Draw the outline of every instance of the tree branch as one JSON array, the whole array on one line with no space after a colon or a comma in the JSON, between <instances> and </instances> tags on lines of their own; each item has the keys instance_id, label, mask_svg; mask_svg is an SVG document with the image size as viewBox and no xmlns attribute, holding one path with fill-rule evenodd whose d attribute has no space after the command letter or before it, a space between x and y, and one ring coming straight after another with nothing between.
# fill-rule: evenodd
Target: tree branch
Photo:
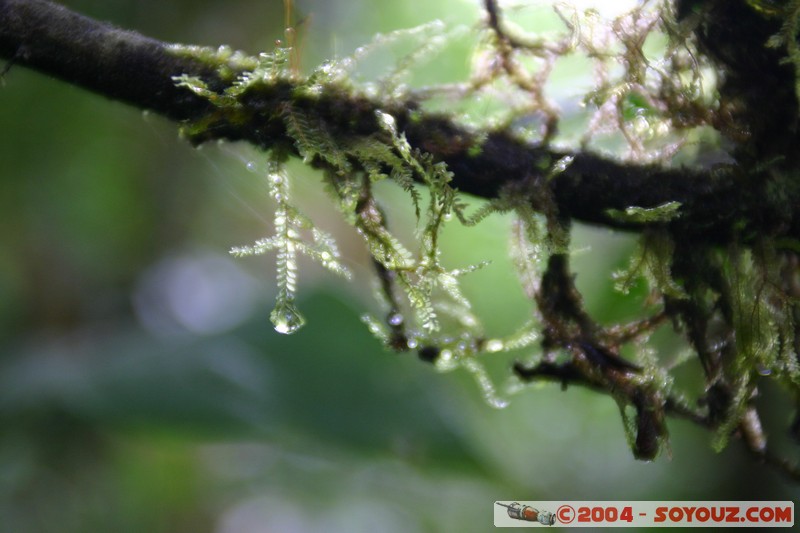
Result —
<instances>
[{"instance_id":1,"label":"tree branch","mask_svg":"<svg viewBox=\"0 0 800 533\"><path fill-rule=\"evenodd\" d=\"M186 71L219 83L213 70L196 58L172 54L167 44L75 13L59 5L41 0L0 0L0 55L17 65L28 67L113 99L122 101L139 108L152 110L174 120L184 120L201 116L210 110L208 101L175 85L172 76Z\"/></svg>"},{"instance_id":2,"label":"tree branch","mask_svg":"<svg viewBox=\"0 0 800 533\"><path fill-rule=\"evenodd\" d=\"M726 244L729 254L738 255L745 245L769 241L768 251L753 245L757 283L776 285L767 309L782 317L776 303L796 299L796 255L785 260L787 272L782 284L766 265L778 248L797 248L800 237L800 189L795 178L799 159L795 152L798 130L794 75L780 51L764 52L763 43L776 29L772 18L750 31L748 6L737 4L734 16L724 0L701 2L676 1L678 18L696 16L694 33L723 76L720 105L729 115L732 123L715 125L735 144L736 163L710 169L671 168L622 162L585 151L574 153L552 149L547 142L529 145L506 131L470 131L447 116L424 112L418 101L381 101L335 83L320 83L309 92L307 82L295 74L274 76L246 85L234 98L225 92L240 76L259 67L259 60L236 51L169 44L87 18L45 0L0 0L0 56L9 60L0 73L5 78L13 65L25 66L130 105L154 111L178 123L201 125L187 130L190 141L196 144L218 139L246 141L265 149L300 155L286 117L296 115L317 120L336 151L338 139L385 139L388 130L379 123L378 112L390 115L397 128L412 146L446 163L453 176L450 185L464 192L489 199L516 193L546 218L548 231L568 228L571 219L613 228L646 231L645 236L662 235L676 249L659 258L662 277L679 279L683 288L677 295L664 293L664 309L654 317L623 328L602 328L584 310L564 253L552 253L534 296L545 327L544 349L565 349L572 358L563 364L547 359L532 367L516 364L513 370L524 381L543 380L578 385L626 399L636 410L635 456L648 459L655 457L666 434L665 415L683 417L710 429L735 430L753 455L798 479L800 470L769 452L756 410L741 401L737 406L727 361L740 349L753 358L755 341L742 334L740 348L735 328L743 323L740 315L751 308L734 301L720 262L713 259L721 247L705 245ZM707 389L697 409L637 378L642 368L617 356L618 347L669 319L682 325L706 372ZM508 72L515 68L511 52L520 44L504 33L496 1L485 0L489 27L501 42L501 57ZM627 207L651 208L674 202L680 203L678 216L669 220L625 215ZM395 272L376 259L375 263L392 316L402 307L394 296ZM329 171L334 183L345 172L361 169L359 161L329 161L318 155L309 163ZM392 325L387 344L398 352L412 349L405 326L386 319ZM443 353L439 346L425 344L416 349L422 359L433 362ZM362 216L382 218L378 207L364 204ZM202 80L191 88L175 83L180 75ZM730 257L727 265L739 278L745 275ZM555 132L556 122L547 124L546 141ZM748 409L738 419L730 418L738 407ZM770 97L775 104L764 114L761 108ZM755 61L747 47L763 52ZM215 105L228 97L234 104ZM783 344L785 330L775 333ZM737 35L748 34L744 46ZM738 144L730 132L743 137ZM737 341L715 342L718 337Z\"/></svg>"},{"instance_id":3,"label":"tree branch","mask_svg":"<svg viewBox=\"0 0 800 533\"><path fill-rule=\"evenodd\" d=\"M442 116L417 113L418 104L412 101L388 104L326 87L320 96L292 102L323 118L335 130L364 134L379 131L374 112L379 109L391 113L412 144L446 162L455 175L453 185L464 192L487 198L496 197L503 186L545 182L536 178L563 156L575 156L566 170L547 182L553 192L560 216L615 228L640 230L654 223L620 220L608 214L610 210L623 210L629 206L652 207L674 201L682 203L681 216L670 224L675 232L693 241L722 242L765 233L800 236L798 218L794 213L779 215L760 180L733 167L713 171L667 168L624 163L589 153L568 154L540 145L528 145L504 132L471 132ZM220 91L255 60L239 55L228 57L224 78L204 55L211 52L198 47L196 55L163 42L73 13L65 8L43 0L0 0L0 55L20 66L25 66L142 109L150 109L176 121L192 121L211 115L213 107L207 100L176 86L172 77L185 74L203 79L212 90ZM265 148L280 145L296 152L276 111L292 97L292 81L285 81L253 98L245 121L222 116L202 135L191 140L198 143L214 139L245 140ZM738 222L736 234L730 229Z\"/></svg>"}]
</instances>

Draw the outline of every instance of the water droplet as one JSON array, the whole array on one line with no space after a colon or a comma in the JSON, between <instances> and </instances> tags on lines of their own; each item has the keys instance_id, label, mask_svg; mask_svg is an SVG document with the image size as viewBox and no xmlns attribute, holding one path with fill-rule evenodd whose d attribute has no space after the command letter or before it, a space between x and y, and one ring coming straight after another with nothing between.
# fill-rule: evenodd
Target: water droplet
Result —
<instances>
[{"instance_id":1,"label":"water droplet","mask_svg":"<svg viewBox=\"0 0 800 533\"><path fill-rule=\"evenodd\" d=\"M404 319L402 315L398 313L393 313L395 314L391 314L388 318L388 323L392 326L398 326L402 324Z\"/></svg>"},{"instance_id":2,"label":"water droplet","mask_svg":"<svg viewBox=\"0 0 800 533\"><path fill-rule=\"evenodd\" d=\"M639 115L634 118L633 123L633 130L635 134L639 136L648 138L652 136L652 132L649 121L644 117Z\"/></svg>"},{"instance_id":3,"label":"water droplet","mask_svg":"<svg viewBox=\"0 0 800 533\"><path fill-rule=\"evenodd\" d=\"M324 89L322 85L318 84L315 84L310 86L306 87L306 94L309 96L318 96L322 95Z\"/></svg>"},{"instance_id":4,"label":"water droplet","mask_svg":"<svg viewBox=\"0 0 800 533\"><path fill-rule=\"evenodd\" d=\"M252 161L247 161L246 166L247 170L251 172L255 172L259 169L258 168L256 163Z\"/></svg>"},{"instance_id":5,"label":"water droplet","mask_svg":"<svg viewBox=\"0 0 800 533\"><path fill-rule=\"evenodd\" d=\"M487 341L485 346L485 350L490 353L498 352L504 349L504 345L502 341L497 339L492 339Z\"/></svg>"},{"instance_id":6,"label":"water droplet","mask_svg":"<svg viewBox=\"0 0 800 533\"><path fill-rule=\"evenodd\" d=\"M375 111L376 115L382 127L387 130L394 131L396 127L396 123L394 117L387 113L380 111Z\"/></svg>"},{"instance_id":7,"label":"water droplet","mask_svg":"<svg viewBox=\"0 0 800 533\"><path fill-rule=\"evenodd\" d=\"M554 165L552 171L553 175L564 172L572 163L574 159L574 156L565 156L558 160Z\"/></svg>"},{"instance_id":8,"label":"water droplet","mask_svg":"<svg viewBox=\"0 0 800 533\"><path fill-rule=\"evenodd\" d=\"M487 396L485 399L490 406L497 409L501 409L505 408L509 405L508 401L502 398L495 396Z\"/></svg>"},{"instance_id":9,"label":"water droplet","mask_svg":"<svg viewBox=\"0 0 800 533\"><path fill-rule=\"evenodd\" d=\"M473 315L469 314L465 314L460 317L460 321L463 326L468 328L472 328L478 326L478 321Z\"/></svg>"},{"instance_id":10,"label":"water droplet","mask_svg":"<svg viewBox=\"0 0 800 533\"><path fill-rule=\"evenodd\" d=\"M283 334L292 334L302 327L305 323L305 319L291 303L286 303L277 305L270 315L270 319L273 324L276 331Z\"/></svg>"},{"instance_id":11,"label":"water droplet","mask_svg":"<svg viewBox=\"0 0 800 533\"><path fill-rule=\"evenodd\" d=\"M376 83L370 82L364 85L363 90L366 97L372 98L376 98L380 93L380 88Z\"/></svg>"}]
</instances>

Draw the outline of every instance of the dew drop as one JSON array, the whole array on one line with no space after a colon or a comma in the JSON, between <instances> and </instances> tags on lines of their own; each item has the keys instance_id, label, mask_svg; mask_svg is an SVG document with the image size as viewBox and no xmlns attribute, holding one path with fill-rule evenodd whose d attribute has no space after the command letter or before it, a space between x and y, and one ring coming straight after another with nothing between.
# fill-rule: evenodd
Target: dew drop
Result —
<instances>
[{"instance_id":1,"label":"dew drop","mask_svg":"<svg viewBox=\"0 0 800 533\"><path fill-rule=\"evenodd\" d=\"M376 83L370 82L365 84L363 88L364 94L368 97L372 98L377 97L380 93L379 87Z\"/></svg>"},{"instance_id":2,"label":"dew drop","mask_svg":"<svg viewBox=\"0 0 800 533\"><path fill-rule=\"evenodd\" d=\"M478 321L473 315L469 314L465 314L460 317L460 323L465 327L470 328L478 326Z\"/></svg>"},{"instance_id":3,"label":"dew drop","mask_svg":"<svg viewBox=\"0 0 800 533\"><path fill-rule=\"evenodd\" d=\"M554 165L552 171L553 174L558 174L564 172L572 163L574 159L574 156L565 156L558 160Z\"/></svg>"},{"instance_id":4,"label":"dew drop","mask_svg":"<svg viewBox=\"0 0 800 533\"><path fill-rule=\"evenodd\" d=\"M395 314L391 314L388 318L388 323L392 326L398 326L402 324L403 322L403 317L402 315L398 313L393 313Z\"/></svg>"},{"instance_id":5,"label":"dew drop","mask_svg":"<svg viewBox=\"0 0 800 533\"><path fill-rule=\"evenodd\" d=\"M305 319L290 302L282 305L278 304L270 315L270 319L273 324L276 331L282 334L292 334L302 327L305 323Z\"/></svg>"},{"instance_id":6,"label":"dew drop","mask_svg":"<svg viewBox=\"0 0 800 533\"><path fill-rule=\"evenodd\" d=\"M494 395L486 395L485 399L490 406L497 409L501 409L505 408L509 405L508 401L502 398L498 397Z\"/></svg>"},{"instance_id":7,"label":"dew drop","mask_svg":"<svg viewBox=\"0 0 800 533\"><path fill-rule=\"evenodd\" d=\"M504 345L502 341L497 339L493 339L486 342L485 349L487 352L492 353L498 352L504 350Z\"/></svg>"},{"instance_id":8,"label":"dew drop","mask_svg":"<svg viewBox=\"0 0 800 533\"><path fill-rule=\"evenodd\" d=\"M396 126L395 118L390 114L379 111L376 111L376 115L382 127L387 130L394 131Z\"/></svg>"},{"instance_id":9,"label":"dew drop","mask_svg":"<svg viewBox=\"0 0 800 533\"><path fill-rule=\"evenodd\" d=\"M315 85L308 86L306 89L306 94L309 96L318 96L322 95L323 91L324 90L322 85L318 84L313 84Z\"/></svg>"},{"instance_id":10,"label":"dew drop","mask_svg":"<svg viewBox=\"0 0 800 533\"><path fill-rule=\"evenodd\" d=\"M649 121L644 117L639 115L634 118L633 125L633 130L635 134L641 137L650 137L652 133L651 127Z\"/></svg>"},{"instance_id":11,"label":"dew drop","mask_svg":"<svg viewBox=\"0 0 800 533\"><path fill-rule=\"evenodd\" d=\"M247 161L246 166L247 170L251 172L255 172L259 169L258 168L256 163L252 161Z\"/></svg>"}]
</instances>

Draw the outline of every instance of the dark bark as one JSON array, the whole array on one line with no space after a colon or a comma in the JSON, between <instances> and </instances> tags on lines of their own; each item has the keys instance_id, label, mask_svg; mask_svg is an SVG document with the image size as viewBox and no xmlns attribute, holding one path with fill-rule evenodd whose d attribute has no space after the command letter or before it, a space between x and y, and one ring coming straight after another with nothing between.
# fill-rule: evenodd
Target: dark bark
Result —
<instances>
[{"instance_id":1,"label":"dark bark","mask_svg":"<svg viewBox=\"0 0 800 533\"><path fill-rule=\"evenodd\" d=\"M187 56L178 56L169 52L165 43L75 13L59 5L41 0L0 0L0 55L16 65L29 67L113 99L122 101L139 108L155 111L173 120L183 120L201 116L210 110L209 102L184 89L177 88L171 77L186 71L214 81L215 73L201 61Z\"/></svg>"}]
</instances>

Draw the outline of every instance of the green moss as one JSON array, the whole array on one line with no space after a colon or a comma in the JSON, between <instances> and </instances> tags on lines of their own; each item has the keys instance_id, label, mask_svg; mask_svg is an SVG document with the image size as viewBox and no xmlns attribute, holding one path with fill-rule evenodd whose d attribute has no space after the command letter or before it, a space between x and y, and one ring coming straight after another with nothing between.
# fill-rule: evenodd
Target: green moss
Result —
<instances>
[{"instance_id":1,"label":"green moss","mask_svg":"<svg viewBox=\"0 0 800 533\"><path fill-rule=\"evenodd\" d=\"M670 221L680 216L680 211L681 203L676 201L671 201L655 207L649 208L645 208L633 206L627 208L623 211L612 209L607 210L606 213L609 217L622 222L639 223L664 222Z\"/></svg>"},{"instance_id":2,"label":"green moss","mask_svg":"<svg viewBox=\"0 0 800 533\"><path fill-rule=\"evenodd\" d=\"M786 3L785 0L746 0L748 5L760 14L767 17L774 17L783 15Z\"/></svg>"},{"instance_id":3,"label":"green moss","mask_svg":"<svg viewBox=\"0 0 800 533\"><path fill-rule=\"evenodd\" d=\"M259 64L258 59L225 45L215 48L195 45L171 44L166 47L167 52L179 56L200 60L217 73L223 81L232 82L240 72L255 70Z\"/></svg>"},{"instance_id":4,"label":"green moss","mask_svg":"<svg viewBox=\"0 0 800 533\"><path fill-rule=\"evenodd\" d=\"M326 61L305 78L292 67L292 51L281 47L253 58L225 48L173 47L170 52L195 57L213 68L228 86L213 89L199 77L178 76L176 83L213 104L211 114L183 127L184 135L198 142L219 124L254 124L271 134L269 189L275 204L275 235L231 251L238 256L276 251L278 297L271 318L277 331L291 334L306 321L295 306L296 256L303 253L337 274L348 276L332 239L290 203L290 178L282 164L290 153L299 155L306 164L322 169L329 194L349 224L362 236L379 278L386 322L366 316L367 326L384 345L398 351L416 350L441 370L463 369L472 374L491 405L504 405L481 361L481 356L542 344L531 359L551 364L557 354L567 354L570 366L563 384L571 380L603 391L618 400L631 449L638 458L653 459L666 441L666 404L670 403L715 427L714 447L721 448L746 421L758 378L770 375L798 392L800 369L795 348L800 292L793 271L800 242L788 236L744 235L754 247L714 247L687 230L680 201L669 201L657 206L606 210L608 218L619 223L647 227L627 269L615 275L617 288L626 293L639 278L646 278L650 288L647 309L657 308L657 319L647 316L639 321L605 327L586 312L569 267L571 226L554 199L553 185L577 158L547 151L548 134L542 141L544 148L525 166L527 174L470 214L452 185L452 170L409 142L402 127L424 122L417 102L404 107L404 81L413 64L431 51L431 28L403 33L426 39L382 79L382 89L359 87L353 78L354 58ZM641 7L631 15L618 38L625 68L619 78L607 78L585 99L627 142L635 158L647 158L645 142L629 124L640 119L665 126L669 134L707 123L716 111L716 99L702 88L701 61L678 23L643 12ZM440 238L453 216L466 226L474 226L493 213L513 213L511 256L524 292L537 306L534 317L508 338L488 338L461 287L461 279L487 263L449 267L442 258ZM694 410L688 398L674 393L671 369L661 367L646 339L668 317L684 333L700 360L707 387L704 410ZM388 179L407 192L417 220L417 242L408 247L392 232L372 186ZM543 81L527 77L514 64L492 72L490 78L463 89L465 93L507 84L536 104L523 112L543 115L554 129L559 117L542 98ZM754 176L768 176L764 188L777 221L791 221L800 186L794 176L782 176L783 158L750 167ZM455 142L447 128L434 125L419 144L444 154L456 152L475 158L483 153L488 130ZM770 45L787 47L788 60L800 71L796 40L800 0L787 5L787 24ZM643 53L640 46L659 23L669 40L661 72ZM601 362L614 357L626 346L639 354L643 372L633 365L622 368ZM574 33L564 55L580 48L596 59L600 53ZM748 4L760 14L773 17L777 3L758 0ZM734 242L748 228L744 216L730 223ZM533 45L515 51L545 62L556 59L538 56ZM600 129L599 122L589 129L584 144ZM728 171L717 173L718 179L730 179ZM499 49L494 64L504 64ZM599 363L588 354L600 353Z\"/></svg>"}]
</instances>

